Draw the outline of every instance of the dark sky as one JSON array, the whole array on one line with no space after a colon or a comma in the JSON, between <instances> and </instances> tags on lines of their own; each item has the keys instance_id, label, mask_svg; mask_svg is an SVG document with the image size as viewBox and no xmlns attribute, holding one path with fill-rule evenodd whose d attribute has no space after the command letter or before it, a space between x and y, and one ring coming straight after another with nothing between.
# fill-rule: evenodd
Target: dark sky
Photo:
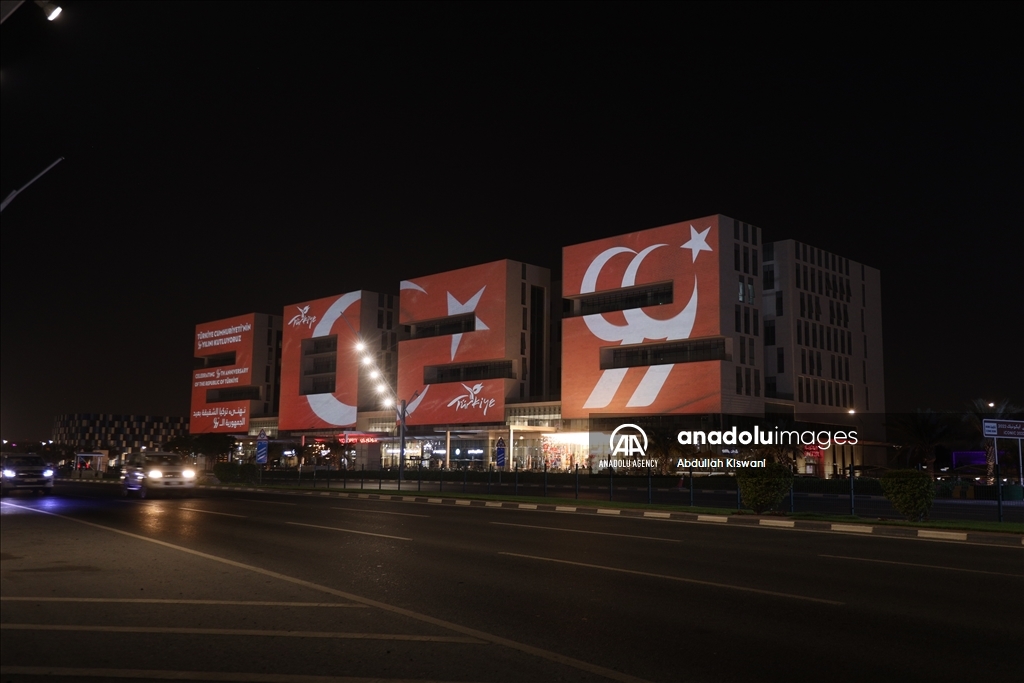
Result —
<instances>
[{"instance_id":1,"label":"dark sky","mask_svg":"<svg viewBox=\"0 0 1024 683\"><path fill-rule=\"evenodd\" d=\"M84 411L187 415L194 324L253 311L279 313L285 304L357 289L396 289L398 280L507 257L559 269L560 246L719 213L760 225L769 239L795 238L876 267L882 272L888 409L955 408L974 397L1022 399L1022 86L1019 20L1012 4L598 4L114 3L69 1L55 23L27 2L0 27L2 108L0 190L4 197L60 155L67 159L11 203L2 215L2 431L4 438L46 438L56 413Z\"/></svg>"}]
</instances>

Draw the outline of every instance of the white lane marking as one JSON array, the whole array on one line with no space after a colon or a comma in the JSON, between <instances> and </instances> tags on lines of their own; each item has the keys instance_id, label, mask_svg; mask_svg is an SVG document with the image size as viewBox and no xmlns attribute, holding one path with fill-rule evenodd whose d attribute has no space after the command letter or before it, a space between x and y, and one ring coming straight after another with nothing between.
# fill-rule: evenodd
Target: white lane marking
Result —
<instances>
[{"instance_id":1,"label":"white lane marking","mask_svg":"<svg viewBox=\"0 0 1024 683\"><path fill-rule=\"evenodd\" d=\"M855 533L873 534L873 527L865 525L851 524L837 524L835 523L830 526L831 531Z\"/></svg>"},{"instance_id":2,"label":"white lane marking","mask_svg":"<svg viewBox=\"0 0 1024 683\"><path fill-rule=\"evenodd\" d=\"M470 505L471 501L470 500L462 499L456 499L456 501L455 501L457 505Z\"/></svg>"},{"instance_id":3,"label":"white lane marking","mask_svg":"<svg viewBox=\"0 0 1024 683\"><path fill-rule=\"evenodd\" d=\"M598 508L597 511L598 514L616 515L620 515L620 510L616 509Z\"/></svg>"},{"instance_id":4,"label":"white lane marking","mask_svg":"<svg viewBox=\"0 0 1024 683\"><path fill-rule=\"evenodd\" d=\"M285 502L271 501L252 499L233 499L249 502L253 502L271 504L282 505L297 506L297 503Z\"/></svg>"},{"instance_id":5,"label":"white lane marking","mask_svg":"<svg viewBox=\"0 0 1024 683\"><path fill-rule=\"evenodd\" d=\"M554 511L565 512L576 512L577 508L576 507L562 506L556 506Z\"/></svg>"},{"instance_id":6,"label":"white lane marking","mask_svg":"<svg viewBox=\"0 0 1024 683\"><path fill-rule=\"evenodd\" d=\"M349 529L325 526L291 522L285 522L285 524L328 530L337 531L348 533L358 534L405 541L412 541L412 539L408 538L382 534L360 531Z\"/></svg>"},{"instance_id":7,"label":"white lane marking","mask_svg":"<svg viewBox=\"0 0 1024 683\"><path fill-rule=\"evenodd\" d=\"M674 581L760 594L791 599L841 606L843 602L753 588L735 585L646 572L621 568L536 556L505 552L498 552L502 555L596 569L669 580Z\"/></svg>"},{"instance_id":8,"label":"white lane marking","mask_svg":"<svg viewBox=\"0 0 1024 683\"><path fill-rule=\"evenodd\" d=\"M705 522L728 523L728 516L710 515L697 515L697 521L701 522Z\"/></svg>"},{"instance_id":9,"label":"white lane marking","mask_svg":"<svg viewBox=\"0 0 1024 683\"><path fill-rule=\"evenodd\" d=\"M963 532L953 532L926 530L922 529L917 531L917 536L921 538L927 538L949 540L966 541L968 537L967 533Z\"/></svg>"},{"instance_id":10,"label":"white lane marking","mask_svg":"<svg viewBox=\"0 0 1024 683\"><path fill-rule=\"evenodd\" d=\"M131 669L51 667L0 666L0 676L30 676L87 677L107 680L120 678L150 680L199 681L214 681L228 683L444 683L436 680L412 679L389 679L358 677L290 674L248 673Z\"/></svg>"},{"instance_id":11,"label":"white lane marking","mask_svg":"<svg viewBox=\"0 0 1024 683\"><path fill-rule=\"evenodd\" d=\"M430 518L430 515L415 514L375 510L368 510L350 507L333 507L330 509L363 512L370 514L383 514L413 517Z\"/></svg>"},{"instance_id":12,"label":"white lane marking","mask_svg":"<svg viewBox=\"0 0 1024 683\"><path fill-rule=\"evenodd\" d=\"M14 597L2 596L0 601L23 602L92 603L147 604L161 604L174 605L178 604L191 605L242 606L317 607L365 608L365 605L348 603L296 602L268 601L244 601L189 599L155 599L133 598L85 598L63 597Z\"/></svg>"},{"instance_id":13,"label":"white lane marking","mask_svg":"<svg viewBox=\"0 0 1024 683\"><path fill-rule=\"evenodd\" d=\"M311 638L379 640L487 644L484 640L462 636L444 636L378 633L301 631L244 629L229 629L207 628L88 625L58 624L34 624L0 623L0 630L9 631L66 631L99 632L142 633L182 635L210 635Z\"/></svg>"},{"instance_id":14,"label":"white lane marking","mask_svg":"<svg viewBox=\"0 0 1024 683\"><path fill-rule=\"evenodd\" d=\"M944 566L913 563L847 556L839 556L822 554L818 557L849 560L916 567L983 574L990 575L1003 576L1024 579L1024 574L1014 574Z\"/></svg>"},{"instance_id":15,"label":"white lane marking","mask_svg":"<svg viewBox=\"0 0 1024 683\"><path fill-rule=\"evenodd\" d=\"M189 511L206 513L224 516L227 516L239 518L246 518L245 516L236 514L229 513L217 512L209 510L187 507L182 506L178 509Z\"/></svg>"},{"instance_id":16,"label":"white lane marking","mask_svg":"<svg viewBox=\"0 0 1024 683\"><path fill-rule=\"evenodd\" d=\"M538 505L534 504L530 504L520 503L519 505L519 509L536 510Z\"/></svg>"},{"instance_id":17,"label":"white lane marking","mask_svg":"<svg viewBox=\"0 0 1024 683\"><path fill-rule=\"evenodd\" d=\"M664 519L670 519L672 514L665 512L646 511L643 513L644 517Z\"/></svg>"},{"instance_id":18,"label":"white lane marking","mask_svg":"<svg viewBox=\"0 0 1024 683\"><path fill-rule=\"evenodd\" d=\"M550 661L623 683L650 683L643 679L588 662L434 617L288 575L181 546L157 539L64 515L5 502L3 505L38 513L114 533L227 565L331 595L420 621Z\"/></svg>"},{"instance_id":19,"label":"white lane marking","mask_svg":"<svg viewBox=\"0 0 1024 683\"><path fill-rule=\"evenodd\" d=\"M485 503L485 507L498 507L498 508L502 507L502 503L500 502L496 502L488 501L486 502Z\"/></svg>"},{"instance_id":20,"label":"white lane marking","mask_svg":"<svg viewBox=\"0 0 1024 683\"><path fill-rule=\"evenodd\" d=\"M531 525L496 522L490 522L493 524L506 526L537 529L566 532L619 537L631 538L643 540L649 540L679 543L683 542L682 540L658 537L636 536L638 535L583 530Z\"/></svg>"}]
</instances>

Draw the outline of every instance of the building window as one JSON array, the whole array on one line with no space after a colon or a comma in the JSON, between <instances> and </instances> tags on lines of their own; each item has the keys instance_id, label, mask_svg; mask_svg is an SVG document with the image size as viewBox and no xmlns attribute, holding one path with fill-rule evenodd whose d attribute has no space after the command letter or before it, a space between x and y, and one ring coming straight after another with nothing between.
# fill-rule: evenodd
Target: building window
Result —
<instances>
[{"instance_id":1,"label":"building window","mask_svg":"<svg viewBox=\"0 0 1024 683\"><path fill-rule=\"evenodd\" d=\"M798 320L796 325L797 339L797 343L801 345L803 344L802 326Z\"/></svg>"},{"instance_id":2,"label":"building window","mask_svg":"<svg viewBox=\"0 0 1024 683\"><path fill-rule=\"evenodd\" d=\"M747 303L754 306L755 300L755 294L753 278L747 278Z\"/></svg>"},{"instance_id":3,"label":"building window","mask_svg":"<svg viewBox=\"0 0 1024 683\"><path fill-rule=\"evenodd\" d=\"M802 378L798 378L797 387L798 385L798 399L800 402L804 402L804 384Z\"/></svg>"},{"instance_id":4,"label":"building window","mask_svg":"<svg viewBox=\"0 0 1024 683\"><path fill-rule=\"evenodd\" d=\"M758 251L755 249L751 249L751 273L756 274L758 267Z\"/></svg>"},{"instance_id":5,"label":"building window","mask_svg":"<svg viewBox=\"0 0 1024 683\"><path fill-rule=\"evenodd\" d=\"M424 384L429 384L453 382L466 382L490 379L517 379L513 366L513 360L499 360L482 362L428 366L423 367Z\"/></svg>"},{"instance_id":6,"label":"building window","mask_svg":"<svg viewBox=\"0 0 1024 683\"><path fill-rule=\"evenodd\" d=\"M738 302L744 302L745 292L745 288L744 279L741 275L738 280Z\"/></svg>"},{"instance_id":7,"label":"building window","mask_svg":"<svg viewBox=\"0 0 1024 683\"><path fill-rule=\"evenodd\" d=\"M760 397L760 392L761 388L760 383L760 374L759 370L755 369L754 372L754 397Z\"/></svg>"},{"instance_id":8,"label":"building window","mask_svg":"<svg viewBox=\"0 0 1024 683\"><path fill-rule=\"evenodd\" d=\"M801 285L800 268L800 264L794 264L795 276L795 285L797 289L802 289Z\"/></svg>"},{"instance_id":9,"label":"building window","mask_svg":"<svg viewBox=\"0 0 1024 683\"><path fill-rule=\"evenodd\" d=\"M743 223L743 241L749 243L749 224Z\"/></svg>"},{"instance_id":10,"label":"building window","mask_svg":"<svg viewBox=\"0 0 1024 683\"><path fill-rule=\"evenodd\" d=\"M751 394L751 368L744 368L744 391L745 395L750 396Z\"/></svg>"},{"instance_id":11,"label":"building window","mask_svg":"<svg viewBox=\"0 0 1024 683\"><path fill-rule=\"evenodd\" d=\"M740 364L746 364L746 342L744 338L740 337L739 341L740 359Z\"/></svg>"},{"instance_id":12,"label":"building window","mask_svg":"<svg viewBox=\"0 0 1024 683\"><path fill-rule=\"evenodd\" d=\"M731 360L726 353L726 343L724 337L668 342L653 344L634 345L625 347L607 347L600 350L600 369L609 369L719 360Z\"/></svg>"},{"instance_id":13,"label":"building window","mask_svg":"<svg viewBox=\"0 0 1024 683\"><path fill-rule=\"evenodd\" d=\"M735 307L735 333L741 333L741 307L738 303Z\"/></svg>"},{"instance_id":14,"label":"building window","mask_svg":"<svg viewBox=\"0 0 1024 683\"><path fill-rule=\"evenodd\" d=\"M567 299L563 302L563 317L570 317L587 315L668 304L673 303L673 287L671 282L667 282L628 288Z\"/></svg>"},{"instance_id":15,"label":"building window","mask_svg":"<svg viewBox=\"0 0 1024 683\"><path fill-rule=\"evenodd\" d=\"M757 309L754 309L752 314L753 316L753 336L759 336L759 313Z\"/></svg>"},{"instance_id":16,"label":"building window","mask_svg":"<svg viewBox=\"0 0 1024 683\"><path fill-rule=\"evenodd\" d=\"M804 292L801 291L799 295L800 305L800 317L806 317L805 296Z\"/></svg>"},{"instance_id":17,"label":"building window","mask_svg":"<svg viewBox=\"0 0 1024 683\"><path fill-rule=\"evenodd\" d=\"M777 348L776 363L776 370L779 375L785 372L785 364L784 347Z\"/></svg>"},{"instance_id":18,"label":"building window","mask_svg":"<svg viewBox=\"0 0 1024 683\"><path fill-rule=\"evenodd\" d=\"M750 334L750 309L745 306L743 311L744 315L744 334Z\"/></svg>"},{"instance_id":19,"label":"building window","mask_svg":"<svg viewBox=\"0 0 1024 683\"><path fill-rule=\"evenodd\" d=\"M527 303L526 282L524 280L521 284L521 304L525 306Z\"/></svg>"},{"instance_id":20,"label":"building window","mask_svg":"<svg viewBox=\"0 0 1024 683\"><path fill-rule=\"evenodd\" d=\"M748 341L748 346L749 350L748 352L750 364L752 365L756 364L755 361L755 346L754 341L751 337Z\"/></svg>"},{"instance_id":21,"label":"building window","mask_svg":"<svg viewBox=\"0 0 1024 683\"><path fill-rule=\"evenodd\" d=\"M822 363L820 350L819 352L815 352L816 356L815 361L815 368L816 372L815 373L818 377L822 377Z\"/></svg>"},{"instance_id":22,"label":"building window","mask_svg":"<svg viewBox=\"0 0 1024 683\"><path fill-rule=\"evenodd\" d=\"M766 291L774 289L774 265L765 265L763 268L763 290Z\"/></svg>"},{"instance_id":23,"label":"building window","mask_svg":"<svg viewBox=\"0 0 1024 683\"><path fill-rule=\"evenodd\" d=\"M844 371L845 381L850 381L849 358L844 358Z\"/></svg>"},{"instance_id":24,"label":"building window","mask_svg":"<svg viewBox=\"0 0 1024 683\"><path fill-rule=\"evenodd\" d=\"M775 309L775 313L777 317L783 315L783 294L780 290L776 292Z\"/></svg>"},{"instance_id":25,"label":"building window","mask_svg":"<svg viewBox=\"0 0 1024 683\"><path fill-rule=\"evenodd\" d=\"M750 266L749 249L745 246L743 249L743 273L750 273Z\"/></svg>"},{"instance_id":26,"label":"building window","mask_svg":"<svg viewBox=\"0 0 1024 683\"><path fill-rule=\"evenodd\" d=\"M740 247L738 244L734 244L734 268L737 272L741 270Z\"/></svg>"},{"instance_id":27,"label":"building window","mask_svg":"<svg viewBox=\"0 0 1024 683\"><path fill-rule=\"evenodd\" d=\"M831 356L831 378L836 380L836 360L835 356Z\"/></svg>"},{"instance_id":28,"label":"building window","mask_svg":"<svg viewBox=\"0 0 1024 683\"><path fill-rule=\"evenodd\" d=\"M766 320L764 326L765 333L764 338L764 342L766 346L770 346L775 345L775 320Z\"/></svg>"},{"instance_id":29,"label":"building window","mask_svg":"<svg viewBox=\"0 0 1024 683\"><path fill-rule=\"evenodd\" d=\"M801 372L804 374L808 374L807 369L807 354L805 349L801 349Z\"/></svg>"},{"instance_id":30,"label":"building window","mask_svg":"<svg viewBox=\"0 0 1024 683\"><path fill-rule=\"evenodd\" d=\"M736 369L736 393L741 396L742 393L742 368L738 367Z\"/></svg>"}]
</instances>

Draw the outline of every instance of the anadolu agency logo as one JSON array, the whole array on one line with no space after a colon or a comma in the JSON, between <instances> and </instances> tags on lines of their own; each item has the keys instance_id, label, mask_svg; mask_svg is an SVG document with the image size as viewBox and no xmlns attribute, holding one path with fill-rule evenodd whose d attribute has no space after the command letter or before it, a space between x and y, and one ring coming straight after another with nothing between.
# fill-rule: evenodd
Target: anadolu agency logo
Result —
<instances>
[{"instance_id":1,"label":"anadolu agency logo","mask_svg":"<svg viewBox=\"0 0 1024 683\"><path fill-rule=\"evenodd\" d=\"M598 469L614 468L618 469L641 468L652 468L657 466L657 461L653 459L647 459L646 454L649 444L648 436L644 430L636 424L627 423L620 425L613 430L609 439L609 446L611 450L609 457L598 461Z\"/></svg>"}]
</instances>

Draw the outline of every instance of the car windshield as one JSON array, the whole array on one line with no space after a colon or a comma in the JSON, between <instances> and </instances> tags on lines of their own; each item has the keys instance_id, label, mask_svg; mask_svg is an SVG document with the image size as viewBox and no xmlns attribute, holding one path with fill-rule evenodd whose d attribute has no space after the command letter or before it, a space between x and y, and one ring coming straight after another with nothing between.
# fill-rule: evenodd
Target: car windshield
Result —
<instances>
[{"instance_id":1,"label":"car windshield","mask_svg":"<svg viewBox=\"0 0 1024 683\"><path fill-rule=\"evenodd\" d=\"M4 465L16 467L19 466L45 466L46 464L44 460L39 456L28 455L24 456L15 456L4 458Z\"/></svg>"},{"instance_id":2,"label":"car windshield","mask_svg":"<svg viewBox=\"0 0 1024 683\"><path fill-rule=\"evenodd\" d=\"M159 465L177 466L182 464L182 456L171 454L162 454L160 455L155 455L147 456L145 460L146 464L150 466Z\"/></svg>"}]
</instances>

